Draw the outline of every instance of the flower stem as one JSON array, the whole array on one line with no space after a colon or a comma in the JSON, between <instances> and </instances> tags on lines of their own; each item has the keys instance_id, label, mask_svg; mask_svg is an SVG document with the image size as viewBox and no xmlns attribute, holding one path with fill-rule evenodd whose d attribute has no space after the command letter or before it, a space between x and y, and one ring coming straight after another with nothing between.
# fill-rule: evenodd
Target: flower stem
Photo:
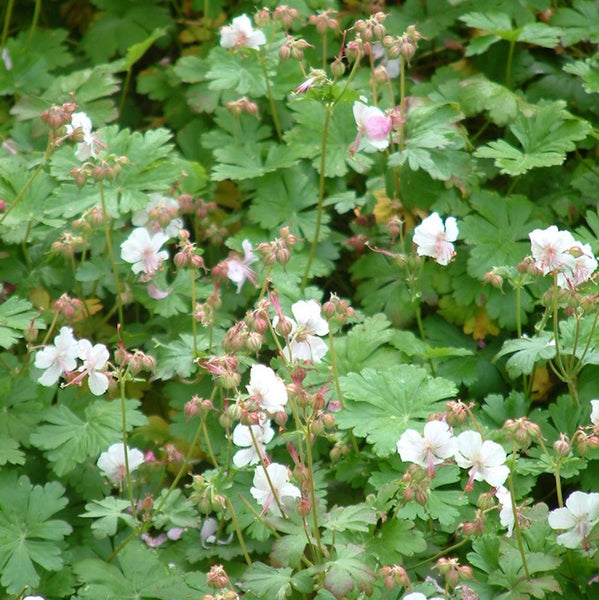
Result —
<instances>
[{"instance_id":1,"label":"flower stem","mask_svg":"<svg viewBox=\"0 0 599 600\"><path fill-rule=\"evenodd\" d=\"M307 426L305 445L306 449L307 467L309 475L309 488L311 504L312 505L311 510L313 516L314 528L314 534L319 552L322 558L325 554L322 545L319 528L319 524L316 507L316 499L313 474L313 462L311 448L311 437L310 424L308 421Z\"/></svg>"},{"instance_id":2,"label":"flower stem","mask_svg":"<svg viewBox=\"0 0 599 600\"><path fill-rule=\"evenodd\" d=\"M38 25L41 10L42 0L35 0L34 12L31 25L30 30L28 35L27 46L29 46L32 40Z\"/></svg>"},{"instance_id":3,"label":"flower stem","mask_svg":"<svg viewBox=\"0 0 599 600\"><path fill-rule=\"evenodd\" d=\"M243 535L240 528L233 506L229 498L227 496L225 499L226 504L231 515L231 517L237 536L239 542L244 556L247 564L251 567L252 565L252 561L247 551Z\"/></svg>"},{"instance_id":4,"label":"flower stem","mask_svg":"<svg viewBox=\"0 0 599 600\"><path fill-rule=\"evenodd\" d=\"M128 449L128 441L126 415L125 392L125 382L126 372L124 373L120 373L119 380L120 401L121 405L122 431L122 435L124 450L126 480L127 490L131 506L133 516L136 518L137 512L133 495L133 491L129 464Z\"/></svg>"},{"instance_id":5,"label":"flower stem","mask_svg":"<svg viewBox=\"0 0 599 600\"><path fill-rule=\"evenodd\" d=\"M2 37L0 43L0 48L3 50L5 47L8 34L8 30L10 25L11 18L15 0L8 0L3 26L2 33Z\"/></svg>"},{"instance_id":6,"label":"flower stem","mask_svg":"<svg viewBox=\"0 0 599 600\"><path fill-rule=\"evenodd\" d=\"M265 57L260 53L259 59L262 69L264 77L271 115L273 120L273 122L279 142L283 141L282 131L280 125L277 114L269 78L268 76Z\"/></svg>"},{"instance_id":7,"label":"flower stem","mask_svg":"<svg viewBox=\"0 0 599 600\"><path fill-rule=\"evenodd\" d=\"M302 279L301 288L302 292L305 289L307 282L311 265L314 259L319 238L323 212L324 191L325 179L326 153L329 125L333 111L333 107L328 106L324 108L326 110L321 143L321 153L319 171L319 194L317 208L317 217L315 231L305 271Z\"/></svg>"},{"instance_id":8,"label":"flower stem","mask_svg":"<svg viewBox=\"0 0 599 600\"><path fill-rule=\"evenodd\" d=\"M517 543L521 557L523 569L527 579L530 579L530 574L526 558L520 525L518 519L517 508L515 502L515 496L513 480L513 472L515 468L517 449L516 443L514 443L512 455L512 462L508 478L508 484L512 509L514 517L514 530L516 531Z\"/></svg>"},{"instance_id":9,"label":"flower stem","mask_svg":"<svg viewBox=\"0 0 599 600\"><path fill-rule=\"evenodd\" d=\"M192 267L190 270L191 298L191 309L192 325L193 345L194 357L198 357L197 336L197 325L196 320L194 315L195 311L196 299L196 294L195 277L196 273L195 268Z\"/></svg>"},{"instance_id":10,"label":"flower stem","mask_svg":"<svg viewBox=\"0 0 599 600\"><path fill-rule=\"evenodd\" d=\"M109 215L106 206L103 181L99 181L103 221L107 247L107 249L111 264L115 283L116 302L119 318L119 323L122 329L124 326L123 308L122 304L121 287L119 276L112 244L110 215Z\"/></svg>"},{"instance_id":11,"label":"flower stem","mask_svg":"<svg viewBox=\"0 0 599 600\"><path fill-rule=\"evenodd\" d=\"M509 89L511 86L511 77L513 57L515 48L515 41L512 40L510 43L506 65L506 77L505 75L506 87Z\"/></svg>"}]
</instances>

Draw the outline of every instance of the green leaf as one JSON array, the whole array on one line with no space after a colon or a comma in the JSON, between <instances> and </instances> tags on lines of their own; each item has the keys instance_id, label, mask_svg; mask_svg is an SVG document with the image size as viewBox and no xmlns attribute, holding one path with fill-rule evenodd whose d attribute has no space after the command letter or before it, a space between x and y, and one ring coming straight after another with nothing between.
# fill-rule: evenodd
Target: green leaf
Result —
<instances>
[{"instance_id":1,"label":"green leaf","mask_svg":"<svg viewBox=\"0 0 599 600\"><path fill-rule=\"evenodd\" d=\"M376 531L368 543L368 550L378 557L381 564L402 564L405 557L410 556L422 552L426 549L426 543L423 533L414 526L414 522L410 520L397 518L393 518L388 520L382 524L380 530Z\"/></svg>"},{"instance_id":2,"label":"green leaf","mask_svg":"<svg viewBox=\"0 0 599 600\"><path fill-rule=\"evenodd\" d=\"M457 390L453 382L440 378L431 378L424 369L411 365L401 365L379 373L372 369L365 369L360 374L352 373L341 379L341 386L345 399L344 409L336 414L336 422L341 429L353 429L355 435L366 438L372 444L375 453L382 456L396 453L396 444L402 433L409 427L418 426L418 421L425 420L430 413L438 410L438 403L457 394Z\"/></svg>"},{"instance_id":3,"label":"green leaf","mask_svg":"<svg viewBox=\"0 0 599 600\"><path fill-rule=\"evenodd\" d=\"M522 196L512 196L504 198L493 192L484 190L472 194L471 203L474 214L465 217L460 224L460 234L471 246L470 255L468 259L468 273L481 281L487 272L496 266L519 264L530 251L529 232L543 224L533 217L535 205Z\"/></svg>"},{"instance_id":4,"label":"green leaf","mask_svg":"<svg viewBox=\"0 0 599 600\"><path fill-rule=\"evenodd\" d=\"M183 528L190 527L196 527L198 522L198 514L192 502L178 489L173 490L164 504L162 504L164 498L167 494L169 490L163 489L159 497L154 500L155 505L159 505L162 507L160 511L153 519L153 523L156 528L175 527L179 527Z\"/></svg>"},{"instance_id":5,"label":"green leaf","mask_svg":"<svg viewBox=\"0 0 599 600\"><path fill-rule=\"evenodd\" d=\"M192 373L194 369L194 347L193 336L188 334L181 334L178 339L171 341L154 338L154 349L157 360L157 369L156 378L165 380L173 378L175 374L181 377L189 377ZM207 336L201 336L205 342L200 347L204 350L208 348L208 340Z\"/></svg>"},{"instance_id":6,"label":"green leaf","mask_svg":"<svg viewBox=\"0 0 599 600\"><path fill-rule=\"evenodd\" d=\"M26 585L37 589L40 579L36 564L48 571L59 571L63 566L62 553L60 543L66 535L71 534L72 528L64 521L49 518L65 507L68 501L63 495L64 489L58 482L50 482L43 486L33 486L25 475L17 479L16 473L6 470L0 473L0 561L1 583L10 594L18 594Z\"/></svg>"},{"instance_id":7,"label":"green leaf","mask_svg":"<svg viewBox=\"0 0 599 600\"><path fill-rule=\"evenodd\" d=\"M254 98L258 98L266 95L267 89L263 70L256 53L233 52L224 48L216 47L211 50L209 57L211 66L205 75L206 79L210 81L209 88L215 91L229 90L234 93L241 96L246 95Z\"/></svg>"},{"instance_id":8,"label":"green leaf","mask_svg":"<svg viewBox=\"0 0 599 600\"><path fill-rule=\"evenodd\" d=\"M459 99L461 107L468 116L487 111L492 122L501 126L505 126L515 118L524 103L520 97L505 86L489 80L480 74L460 82L459 93Z\"/></svg>"},{"instance_id":9,"label":"green leaf","mask_svg":"<svg viewBox=\"0 0 599 600\"><path fill-rule=\"evenodd\" d=\"M82 517L95 519L91 526L94 536L99 539L115 535L117 530L119 521L122 521L132 528L136 526L136 519L125 511L131 507L129 500L119 499L112 496L109 496L99 501L95 500L85 505L86 512L80 515Z\"/></svg>"},{"instance_id":10,"label":"green leaf","mask_svg":"<svg viewBox=\"0 0 599 600\"><path fill-rule=\"evenodd\" d=\"M294 168L280 171L265 176L255 182L255 190L252 194L254 198L249 210L249 217L253 222L270 231L276 232L285 224L289 225L295 235L312 240L315 234L317 217L318 187L314 172L305 163ZM320 231L321 238L327 238L330 234L330 230L327 226L329 218L326 212L323 216L324 227Z\"/></svg>"},{"instance_id":11,"label":"green leaf","mask_svg":"<svg viewBox=\"0 0 599 600\"><path fill-rule=\"evenodd\" d=\"M71 407L61 404L48 408L44 415L45 424L41 425L31 436L31 444L45 451L55 473L61 475L71 472L79 464L91 458L95 459L114 442L122 438L122 418L120 401L107 401L103 399L95 399L90 403L80 402L75 405L71 402ZM147 423L146 418L138 409L140 401L129 399L125 401L127 429Z\"/></svg>"},{"instance_id":12,"label":"green leaf","mask_svg":"<svg viewBox=\"0 0 599 600\"><path fill-rule=\"evenodd\" d=\"M370 530L369 526L375 524L377 520L376 512L373 507L363 503L342 507L333 507L326 516L322 523L323 528L336 532L349 531L366 532Z\"/></svg>"},{"instance_id":13,"label":"green leaf","mask_svg":"<svg viewBox=\"0 0 599 600\"><path fill-rule=\"evenodd\" d=\"M490 143L477 149L474 156L493 159L502 174L520 175L534 168L560 165L565 161L567 152L574 150L576 146L574 142L584 139L592 129L588 122L574 117L565 110L565 102L558 101L541 106L532 116L518 115L509 128L520 144L518 148L502 139Z\"/></svg>"},{"instance_id":14,"label":"green leaf","mask_svg":"<svg viewBox=\"0 0 599 600\"><path fill-rule=\"evenodd\" d=\"M356 545L351 544L344 546L338 545L336 549L337 555L334 561L325 563L326 573L324 580L324 587L328 590L339 600L347 595L356 588L368 595L376 578L372 570L362 559L364 552L364 548Z\"/></svg>"},{"instance_id":15,"label":"green leaf","mask_svg":"<svg viewBox=\"0 0 599 600\"><path fill-rule=\"evenodd\" d=\"M578 76L582 79L582 83L585 91L590 94L599 92L599 56L595 55L595 56L578 61L575 61L564 66L564 71Z\"/></svg>"},{"instance_id":16,"label":"green leaf","mask_svg":"<svg viewBox=\"0 0 599 600\"><path fill-rule=\"evenodd\" d=\"M536 362L544 362L555 357L555 346L553 343L554 337L552 333L547 332L543 332L532 338L523 338L505 341L500 351L495 357L498 358L512 353L506 364L506 368L510 377L515 378L523 374L531 374Z\"/></svg>"},{"instance_id":17,"label":"green leaf","mask_svg":"<svg viewBox=\"0 0 599 600\"><path fill-rule=\"evenodd\" d=\"M470 168L470 159L468 154L463 150L467 142L466 132L455 124L465 117L456 105L446 103L440 104L417 104L407 113L405 149L389 157L389 166L400 166L405 165L414 171L420 169L427 171L432 178L444 181L454 178L465 178Z\"/></svg>"},{"instance_id":18,"label":"green leaf","mask_svg":"<svg viewBox=\"0 0 599 600\"><path fill-rule=\"evenodd\" d=\"M128 71L137 63L154 43L157 40L166 35L166 28L155 28L148 37L141 41L128 47L124 58L116 62L113 66L117 66L117 70Z\"/></svg>"},{"instance_id":19,"label":"green leaf","mask_svg":"<svg viewBox=\"0 0 599 600\"><path fill-rule=\"evenodd\" d=\"M16 296L11 296L0 305L0 346L7 349L23 337L23 331L33 325L37 327L42 326L42 322L37 319L38 311L31 310L32 306L31 303Z\"/></svg>"},{"instance_id":20,"label":"green leaf","mask_svg":"<svg viewBox=\"0 0 599 600\"><path fill-rule=\"evenodd\" d=\"M599 43L599 24L596 19L597 13L597 6L594 0L574 0L571 7L559 7L551 19L552 24L561 27L562 31L561 35L563 46L570 46L584 40L593 43Z\"/></svg>"},{"instance_id":21,"label":"green leaf","mask_svg":"<svg viewBox=\"0 0 599 600\"><path fill-rule=\"evenodd\" d=\"M98 559L85 559L75 564L74 569L75 573L84 584L78 591L78 597L82 600L110 600L114 599L125 600L160 599L165 600L179 600L183 598L191 600L200 600L210 590L196 574L183 574L175 567L171 568L160 562L156 553L149 550L135 540L123 548L112 564Z\"/></svg>"},{"instance_id":22,"label":"green leaf","mask_svg":"<svg viewBox=\"0 0 599 600\"><path fill-rule=\"evenodd\" d=\"M283 600L292 593L292 570L290 567L280 568L271 567L260 562L255 562L244 572L242 583L242 588L247 593L245 597L259 599L261 600L267 598L275 600Z\"/></svg>"},{"instance_id":23,"label":"green leaf","mask_svg":"<svg viewBox=\"0 0 599 600\"><path fill-rule=\"evenodd\" d=\"M6 463L23 465L25 462L25 453L19 449L19 443L12 438L0 437L0 466L6 465Z\"/></svg>"}]
</instances>

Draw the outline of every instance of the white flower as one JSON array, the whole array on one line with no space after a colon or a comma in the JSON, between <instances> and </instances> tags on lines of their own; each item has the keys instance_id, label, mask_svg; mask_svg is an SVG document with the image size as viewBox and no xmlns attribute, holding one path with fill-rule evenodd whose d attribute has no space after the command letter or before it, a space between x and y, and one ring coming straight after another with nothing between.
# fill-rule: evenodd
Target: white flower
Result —
<instances>
[{"instance_id":1,"label":"white flower","mask_svg":"<svg viewBox=\"0 0 599 600\"><path fill-rule=\"evenodd\" d=\"M27 596L22 599L23 600L45 600L45 598L41 596Z\"/></svg>"},{"instance_id":2,"label":"white flower","mask_svg":"<svg viewBox=\"0 0 599 600\"><path fill-rule=\"evenodd\" d=\"M256 400L262 409L271 414L285 410L288 399L287 391L284 383L271 368L263 365L258 364L252 366L250 372L250 381L246 388L251 397Z\"/></svg>"},{"instance_id":3,"label":"white flower","mask_svg":"<svg viewBox=\"0 0 599 600\"><path fill-rule=\"evenodd\" d=\"M456 462L460 467L469 469L469 478L465 491L471 491L473 480L486 482L493 487L498 487L504 484L509 474L509 468L505 465L506 455L501 445L489 440L483 441L481 435L475 431L464 431L457 438L457 451L455 455Z\"/></svg>"},{"instance_id":4,"label":"white flower","mask_svg":"<svg viewBox=\"0 0 599 600\"><path fill-rule=\"evenodd\" d=\"M93 346L89 340L85 339L79 341L78 348L78 357L83 360L83 364L79 369L81 375L77 377L80 381L87 373L88 377L88 385L90 390L94 395L99 396L106 392L109 384L108 377L100 371L104 370L109 359L109 353L105 345L101 344L97 344Z\"/></svg>"},{"instance_id":5,"label":"white flower","mask_svg":"<svg viewBox=\"0 0 599 600\"><path fill-rule=\"evenodd\" d=\"M401 600L427 600L427 598L423 593L419 592L411 592L404 596ZM442 598L436 597L432 597L428 600L443 600Z\"/></svg>"},{"instance_id":6,"label":"white flower","mask_svg":"<svg viewBox=\"0 0 599 600\"><path fill-rule=\"evenodd\" d=\"M350 149L350 152L354 153L359 150L364 150L367 152L375 152L387 148L389 144L389 137L392 127L392 122L391 118L385 115L379 108L356 101L353 105L353 114L358 129L357 136Z\"/></svg>"},{"instance_id":7,"label":"white flower","mask_svg":"<svg viewBox=\"0 0 599 600\"><path fill-rule=\"evenodd\" d=\"M174 238L178 236L180 230L184 227L183 220L178 216L179 212L179 205L176 199L168 197L158 193L150 193L150 202L146 208L135 212L132 217L131 222L136 227L143 227L147 229L149 233L161 232L169 238Z\"/></svg>"},{"instance_id":8,"label":"white flower","mask_svg":"<svg viewBox=\"0 0 599 600\"><path fill-rule=\"evenodd\" d=\"M511 498L511 495L508 489L503 486L499 486L494 493L501 506L499 517L501 525L507 528L506 536L511 537L513 530L515 520Z\"/></svg>"},{"instance_id":9,"label":"white flower","mask_svg":"<svg viewBox=\"0 0 599 600\"><path fill-rule=\"evenodd\" d=\"M242 424L238 424L233 431L233 444L244 449L237 451L233 457L233 462L238 469L248 465L253 465L260 462L260 455L264 455L264 446L270 442L273 438L275 433L270 424L270 420L265 418L259 424L248 426Z\"/></svg>"},{"instance_id":10,"label":"white flower","mask_svg":"<svg viewBox=\"0 0 599 600\"><path fill-rule=\"evenodd\" d=\"M208 549L213 545L226 545L230 544L233 538L233 531L226 539L218 539L215 534L218 532L219 526L218 521L214 518L210 517L205 519L201 527L200 534L201 544L204 549Z\"/></svg>"},{"instance_id":11,"label":"white flower","mask_svg":"<svg viewBox=\"0 0 599 600\"><path fill-rule=\"evenodd\" d=\"M265 35L262 31L253 29L251 21L247 15L244 14L233 19L232 24L221 28L220 33L220 45L225 48L242 47L246 47L258 50L260 46L266 43Z\"/></svg>"},{"instance_id":12,"label":"white flower","mask_svg":"<svg viewBox=\"0 0 599 600\"><path fill-rule=\"evenodd\" d=\"M426 423L422 435L415 430L409 429L404 432L397 443L397 449L403 462L414 462L427 469L430 477L434 477L434 465L440 464L456 453L456 439L447 423L437 420L433 420Z\"/></svg>"},{"instance_id":13,"label":"white flower","mask_svg":"<svg viewBox=\"0 0 599 600\"><path fill-rule=\"evenodd\" d=\"M70 135L77 130L81 131L83 135L83 141L78 143L75 155L80 161L85 161L97 153L96 140L92 134L92 123L86 113L82 112L75 112L71 117L71 122L66 127L67 134Z\"/></svg>"},{"instance_id":14,"label":"white flower","mask_svg":"<svg viewBox=\"0 0 599 600\"><path fill-rule=\"evenodd\" d=\"M569 252L573 257L573 265L569 265L562 271L558 273L557 280L558 286L565 289L573 288L589 280L597 268L598 264L596 259L593 254L590 244L584 244L576 243L570 248Z\"/></svg>"},{"instance_id":15,"label":"white flower","mask_svg":"<svg viewBox=\"0 0 599 600\"><path fill-rule=\"evenodd\" d=\"M576 243L572 235L566 231L560 231L557 227L553 225L544 230L536 229L529 234L529 238L531 242L531 253L537 268L545 275L551 272L556 271L572 270L574 266L574 257L569 251Z\"/></svg>"},{"instance_id":16,"label":"white flower","mask_svg":"<svg viewBox=\"0 0 599 600\"><path fill-rule=\"evenodd\" d=\"M62 373L69 372L75 370L77 363L76 359L78 355L78 341L74 338L72 329L68 327L62 327L59 334L54 339L54 345L46 347L36 353L34 367L47 370L39 377L37 381L44 386L51 386L56 384Z\"/></svg>"},{"instance_id":17,"label":"white flower","mask_svg":"<svg viewBox=\"0 0 599 600\"><path fill-rule=\"evenodd\" d=\"M124 445L121 441L111 445L108 450L102 453L97 461L97 465L103 475L114 483L120 484L126 476L126 471ZM131 449L127 447L127 457L130 473L137 469L144 461L144 456L142 452L135 448Z\"/></svg>"},{"instance_id":18,"label":"white flower","mask_svg":"<svg viewBox=\"0 0 599 600\"><path fill-rule=\"evenodd\" d=\"M293 304L291 310L296 320L286 318L292 327L289 339L289 344L285 346L284 353L288 356L290 361L301 360L310 360L319 364L328 350L326 343L317 336L328 335L329 327L327 321L322 318L319 304L314 300L305 301L301 300ZM274 327L278 322L278 316L273 321Z\"/></svg>"},{"instance_id":19,"label":"white flower","mask_svg":"<svg viewBox=\"0 0 599 600\"><path fill-rule=\"evenodd\" d=\"M586 538L594 526L599 520L599 493L584 493L579 491L575 491L570 495L566 501L566 507L556 509L550 512L548 516L549 525L554 529L567 530L566 532L557 536L556 542L568 548L576 548L584 544Z\"/></svg>"},{"instance_id":20,"label":"white flower","mask_svg":"<svg viewBox=\"0 0 599 600\"><path fill-rule=\"evenodd\" d=\"M592 423L595 427L599 427L599 401L598 399L590 400L592 409L591 412L590 419Z\"/></svg>"},{"instance_id":21,"label":"white flower","mask_svg":"<svg viewBox=\"0 0 599 600\"><path fill-rule=\"evenodd\" d=\"M263 507L263 512L267 512L269 509L278 516L282 516L279 503L283 509L288 508L292 500L301 497L300 490L294 485L290 483L287 468L283 465L276 463L272 463L266 467L266 471L261 465L257 466L255 472L253 482L253 487L249 490L255 500ZM276 495L278 502L274 499L273 490Z\"/></svg>"},{"instance_id":22,"label":"white flower","mask_svg":"<svg viewBox=\"0 0 599 600\"><path fill-rule=\"evenodd\" d=\"M434 212L423 220L414 230L413 241L417 246L417 254L420 256L428 256L434 258L437 263L441 265L447 265L453 258L455 254L454 247L452 242L456 242L459 233L456 220L454 217L447 218L444 224L438 213Z\"/></svg>"},{"instance_id":23,"label":"white flower","mask_svg":"<svg viewBox=\"0 0 599 600\"><path fill-rule=\"evenodd\" d=\"M127 262L132 263L132 271L136 274L142 272L151 277L160 267L163 261L167 259L169 255L167 251L159 249L166 242L168 238L164 233L160 232L150 235L144 227L134 229L127 240L121 244L121 258Z\"/></svg>"},{"instance_id":24,"label":"white flower","mask_svg":"<svg viewBox=\"0 0 599 600\"><path fill-rule=\"evenodd\" d=\"M237 285L237 293L240 292L245 281L249 279L252 283L256 282L254 270L249 266L259 259L254 255L251 243L247 239L243 240L242 245L244 252L244 259L232 257L227 260L227 275L230 280Z\"/></svg>"}]
</instances>

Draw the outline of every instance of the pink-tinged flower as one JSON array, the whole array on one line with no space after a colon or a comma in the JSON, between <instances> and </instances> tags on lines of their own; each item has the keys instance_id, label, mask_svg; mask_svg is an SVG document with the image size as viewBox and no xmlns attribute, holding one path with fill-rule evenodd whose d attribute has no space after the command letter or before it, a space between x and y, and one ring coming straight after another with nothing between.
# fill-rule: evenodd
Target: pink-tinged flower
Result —
<instances>
[{"instance_id":1,"label":"pink-tinged flower","mask_svg":"<svg viewBox=\"0 0 599 600\"><path fill-rule=\"evenodd\" d=\"M585 548L587 536L599 520L599 493L585 493L576 490L567 498L565 507L556 509L550 512L548 516L549 525L556 530L568 530L557 536L556 542L568 548L576 548L581 546Z\"/></svg>"},{"instance_id":2,"label":"pink-tinged flower","mask_svg":"<svg viewBox=\"0 0 599 600\"><path fill-rule=\"evenodd\" d=\"M200 531L200 537L202 546L204 549L208 549L213 545L226 545L230 544L233 538L233 531L226 539L217 539L216 534L219 528L218 522L214 517L205 518Z\"/></svg>"},{"instance_id":3,"label":"pink-tinged flower","mask_svg":"<svg viewBox=\"0 0 599 600\"><path fill-rule=\"evenodd\" d=\"M167 290L163 291L154 284L150 283L147 288L147 292L150 297L156 300L161 300L169 296L172 290Z\"/></svg>"},{"instance_id":4,"label":"pink-tinged flower","mask_svg":"<svg viewBox=\"0 0 599 600\"><path fill-rule=\"evenodd\" d=\"M447 265L453 258L455 254L453 243L457 240L459 232L456 219L453 217L446 218L445 224L438 213L434 212L423 220L414 230L413 241L417 247L417 254L420 256L428 256L434 258L437 263L441 265Z\"/></svg>"},{"instance_id":5,"label":"pink-tinged flower","mask_svg":"<svg viewBox=\"0 0 599 600\"><path fill-rule=\"evenodd\" d=\"M102 475L114 483L120 484L126 476L125 450L122 441L111 445L108 450L102 453L97 461L97 465L100 470ZM136 470L144 461L144 456L142 452L136 448L131 449L127 447L127 457L130 473Z\"/></svg>"},{"instance_id":6,"label":"pink-tinged flower","mask_svg":"<svg viewBox=\"0 0 599 600\"><path fill-rule=\"evenodd\" d=\"M426 595L420 592L411 592L403 597L401 600L427 600L427 598ZM442 598L436 597L432 597L428 600L444 600Z\"/></svg>"},{"instance_id":7,"label":"pink-tinged flower","mask_svg":"<svg viewBox=\"0 0 599 600\"><path fill-rule=\"evenodd\" d=\"M147 547L152 548L156 548L161 546L168 541L167 535L163 533L159 535L154 537L147 533L142 533L140 537Z\"/></svg>"},{"instance_id":8,"label":"pink-tinged flower","mask_svg":"<svg viewBox=\"0 0 599 600\"><path fill-rule=\"evenodd\" d=\"M66 127L67 134L70 135L77 130L81 130L83 137L83 141L79 142L75 154L79 160L84 161L95 155L98 151L96 138L92 134L92 123L86 113L82 112L75 112L71 117L71 122Z\"/></svg>"},{"instance_id":9,"label":"pink-tinged flower","mask_svg":"<svg viewBox=\"0 0 599 600\"><path fill-rule=\"evenodd\" d=\"M150 193L150 202L145 209L137 211L133 214L131 221L135 227L143 227L147 229L149 233L161 232L169 238L174 238L178 236L180 231L184 226L182 218L178 216L179 214L179 205L176 199L168 197L158 193Z\"/></svg>"},{"instance_id":10,"label":"pink-tinged flower","mask_svg":"<svg viewBox=\"0 0 599 600\"><path fill-rule=\"evenodd\" d=\"M250 381L246 388L251 397L258 403L261 409L271 414L284 411L288 400L287 390L284 383L272 369L264 365L256 364L251 367L250 374Z\"/></svg>"},{"instance_id":11,"label":"pink-tinged flower","mask_svg":"<svg viewBox=\"0 0 599 600\"><path fill-rule=\"evenodd\" d=\"M254 30L251 21L247 15L244 14L233 19L232 24L221 28L220 33L220 45L225 48L244 47L250 48L258 50L260 46L266 44L266 39L264 33L259 30Z\"/></svg>"},{"instance_id":12,"label":"pink-tinged flower","mask_svg":"<svg viewBox=\"0 0 599 600\"><path fill-rule=\"evenodd\" d=\"M353 105L353 112L358 131L355 140L350 148L352 154L359 150L363 150L367 152L375 152L387 148L389 144L389 137L392 127L392 121L390 117L386 115L377 107L368 106L361 102L356 101Z\"/></svg>"},{"instance_id":13,"label":"pink-tinged flower","mask_svg":"<svg viewBox=\"0 0 599 600\"><path fill-rule=\"evenodd\" d=\"M515 521L510 491L503 486L499 486L495 491L495 495L501 507L499 516L501 525L507 528L506 536L511 538Z\"/></svg>"},{"instance_id":14,"label":"pink-tinged flower","mask_svg":"<svg viewBox=\"0 0 599 600\"><path fill-rule=\"evenodd\" d=\"M570 248L569 252L573 257L573 264L558 273L557 280L558 286L564 289L571 289L589 280L597 268L598 264L592 252L590 244L581 244L577 242Z\"/></svg>"},{"instance_id":15,"label":"pink-tinged flower","mask_svg":"<svg viewBox=\"0 0 599 600\"><path fill-rule=\"evenodd\" d=\"M275 431L271 428L269 419L262 419L259 424L248 426L242 424L238 424L233 431L233 444L244 449L237 451L233 457L233 462L238 469L248 465L258 464L260 461L260 456L265 456L265 446L273 439Z\"/></svg>"},{"instance_id":16,"label":"pink-tinged flower","mask_svg":"<svg viewBox=\"0 0 599 600\"><path fill-rule=\"evenodd\" d=\"M560 231L557 227L553 225L544 230L538 229L533 230L529 235L531 243L531 253L537 268L545 275L553 271L561 272L566 270L571 271L574 267L575 259L570 251L577 243L568 231Z\"/></svg>"},{"instance_id":17,"label":"pink-tinged flower","mask_svg":"<svg viewBox=\"0 0 599 600\"><path fill-rule=\"evenodd\" d=\"M592 423L595 427L599 427L599 401L598 399L594 399L590 401L592 410L591 411L590 419Z\"/></svg>"},{"instance_id":18,"label":"pink-tinged flower","mask_svg":"<svg viewBox=\"0 0 599 600\"><path fill-rule=\"evenodd\" d=\"M88 385L91 392L97 396L104 394L108 388L109 382L108 377L102 372L106 367L109 357L109 353L105 345L101 344L97 344L93 346L89 340L85 339L79 341L78 346L78 357L83 360L83 364L79 369L80 374L77 378L77 383L81 381L86 374L88 375Z\"/></svg>"},{"instance_id":19,"label":"pink-tinged flower","mask_svg":"<svg viewBox=\"0 0 599 600\"><path fill-rule=\"evenodd\" d=\"M133 230L128 239L121 244L121 258L125 261L132 264L132 271L136 274L142 272L149 276L153 276L161 266L162 262L167 259L169 255L166 250L161 250L161 246L169 239L163 232L158 232L152 235L144 228L137 228Z\"/></svg>"},{"instance_id":20,"label":"pink-tinged flower","mask_svg":"<svg viewBox=\"0 0 599 600\"><path fill-rule=\"evenodd\" d=\"M283 351L290 361L301 360L310 360L319 364L328 350L326 343L317 336L327 335L329 331L328 323L321 315L321 309L316 300L302 301L292 304L291 311L296 319L284 318L291 325L291 331L289 335L289 343L285 347ZM278 315L273 321L275 328L279 320Z\"/></svg>"},{"instance_id":21,"label":"pink-tinged flower","mask_svg":"<svg viewBox=\"0 0 599 600\"><path fill-rule=\"evenodd\" d=\"M440 464L455 454L457 447L456 439L453 435L451 428L444 421L434 420L425 423L423 435L412 429L405 430L397 443L397 449L403 462L412 462L428 469L429 476L434 478L435 470L435 465Z\"/></svg>"},{"instance_id":22,"label":"pink-tinged flower","mask_svg":"<svg viewBox=\"0 0 599 600\"><path fill-rule=\"evenodd\" d=\"M74 337L72 329L68 327L62 327L59 333L54 339L54 345L46 347L36 353L34 367L46 370L37 380L41 385L50 386L56 384L62 373L66 373L75 370L79 351L78 342Z\"/></svg>"},{"instance_id":23,"label":"pink-tinged flower","mask_svg":"<svg viewBox=\"0 0 599 600\"><path fill-rule=\"evenodd\" d=\"M253 486L249 491L254 498L263 508L263 513L265 513L270 509L276 516L282 516L279 503L283 510L287 510L290 506L293 500L299 498L301 494L298 487L290 483L287 467L277 463L272 463L266 467L265 471L262 465L257 466L255 472L253 482ZM279 502L277 503L273 494L273 490Z\"/></svg>"},{"instance_id":24,"label":"pink-tinged flower","mask_svg":"<svg viewBox=\"0 0 599 600\"><path fill-rule=\"evenodd\" d=\"M509 468L504 464L506 460L506 454L501 445L489 440L483 441L481 435L475 431L464 431L457 438L457 450L455 454L455 459L460 468L469 468L469 479L466 486L466 491L471 491L473 481L485 481L493 487L498 487L504 484L509 474Z\"/></svg>"},{"instance_id":25,"label":"pink-tinged flower","mask_svg":"<svg viewBox=\"0 0 599 600\"><path fill-rule=\"evenodd\" d=\"M256 280L255 271L249 266L259 259L254 255L252 245L246 238L242 243L244 254L244 258L242 259L234 256L227 259L227 276L233 283L237 285L237 293L241 292L244 282L249 279L251 283L255 284Z\"/></svg>"}]
</instances>

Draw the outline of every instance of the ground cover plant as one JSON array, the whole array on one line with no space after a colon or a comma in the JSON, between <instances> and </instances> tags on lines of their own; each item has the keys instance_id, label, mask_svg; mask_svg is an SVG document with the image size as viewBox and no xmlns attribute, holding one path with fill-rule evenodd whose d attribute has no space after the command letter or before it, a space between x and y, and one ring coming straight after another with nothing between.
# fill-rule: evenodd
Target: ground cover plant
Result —
<instances>
[{"instance_id":1,"label":"ground cover plant","mask_svg":"<svg viewBox=\"0 0 599 600\"><path fill-rule=\"evenodd\" d=\"M397 599L596 598L599 588L599 427L598 154L599 4L596 0L409 0L399 3L358 0L289 0L289 4L190 0L7 0L0 16L0 594L10 599Z\"/></svg>"}]
</instances>

